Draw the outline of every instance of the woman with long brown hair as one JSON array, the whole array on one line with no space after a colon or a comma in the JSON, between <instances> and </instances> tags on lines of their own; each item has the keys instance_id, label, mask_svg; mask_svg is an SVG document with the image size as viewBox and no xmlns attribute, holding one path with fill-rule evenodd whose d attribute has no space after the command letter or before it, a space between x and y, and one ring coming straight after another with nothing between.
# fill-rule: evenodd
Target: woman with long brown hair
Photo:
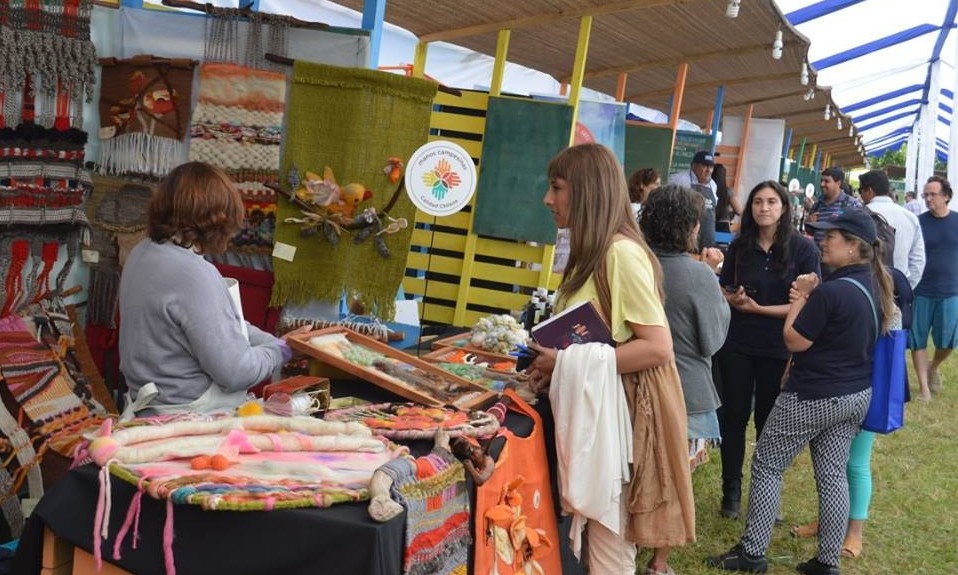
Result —
<instances>
[{"instance_id":1,"label":"woman with long brown hair","mask_svg":"<svg viewBox=\"0 0 958 575\"><path fill-rule=\"evenodd\" d=\"M616 346L610 360L623 385L633 432L631 479L621 496L622 528L618 533L590 517L588 523L589 564L592 574L633 574L635 570L635 545L657 549L645 572L655 574L671 572L667 562L669 548L695 541L694 507L689 468L685 406L664 310L661 270L632 216L623 169L611 151L595 143L568 147L553 158L548 168L549 188L543 202L552 211L556 226L570 229L570 257L558 290L557 310L585 301L592 301L608 323ZM569 352L531 345L538 353L529 370L531 379L541 388L560 384L563 356ZM589 477L573 477L568 481L589 482ZM556 420L557 432L563 422ZM588 380L577 384L587 386Z\"/></svg>"}]
</instances>

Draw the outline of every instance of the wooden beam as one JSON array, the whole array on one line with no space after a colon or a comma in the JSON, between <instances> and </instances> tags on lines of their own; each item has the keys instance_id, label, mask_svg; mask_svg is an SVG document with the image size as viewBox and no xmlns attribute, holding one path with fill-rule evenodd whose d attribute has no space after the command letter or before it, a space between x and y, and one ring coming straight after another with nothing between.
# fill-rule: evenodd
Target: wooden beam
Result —
<instances>
[{"instance_id":1,"label":"wooden beam","mask_svg":"<svg viewBox=\"0 0 958 575\"><path fill-rule=\"evenodd\" d=\"M571 125L569 145L574 145L575 127L578 117L580 97L587 57L593 19L591 15L586 15L581 18L579 30L578 39L570 86L571 90L569 96L568 102L573 108L572 127ZM551 270L551 262L547 269ZM547 285L540 282L541 287Z\"/></svg>"},{"instance_id":2,"label":"wooden beam","mask_svg":"<svg viewBox=\"0 0 958 575\"><path fill-rule=\"evenodd\" d=\"M684 62L693 62L713 58L752 54L769 50L769 44L763 43L743 47L710 51L701 53L636 63L588 71L584 77L588 80L617 75L621 73L631 73L650 69L676 66Z\"/></svg>"},{"instance_id":3,"label":"wooden beam","mask_svg":"<svg viewBox=\"0 0 958 575\"><path fill-rule=\"evenodd\" d=\"M793 72L774 75L762 75L730 79L720 79L697 83L686 86L686 90L696 90L716 87L720 85L729 86L754 83L760 83L774 81L781 81L791 79L798 81ZM672 89L660 89L651 91L632 94L626 98L629 101L635 101L644 98L652 98L666 96L672 93Z\"/></svg>"},{"instance_id":4,"label":"wooden beam","mask_svg":"<svg viewBox=\"0 0 958 575\"><path fill-rule=\"evenodd\" d=\"M617 79L617 84L615 97L617 102L624 102L626 87L627 87L628 73L620 73Z\"/></svg>"},{"instance_id":5,"label":"wooden beam","mask_svg":"<svg viewBox=\"0 0 958 575\"><path fill-rule=\"evenodd\" d=\"M744 121L736 163L736 169L734 182L732 190L732 194L738 194L743 175L743 171L744 161L748 151L748 139L753 110L753 105L750 105L747 110Z\"/></svg>"},{"instance_id":6,"label":"wooden beam","mask_svg":"<svg viewBox=\"0 0 958 575\"><path fill-rule=\"evenodd\" d=\"M415 49L412 73L412 77L423 78L425 75L425 67L428 51L428 43L420 41L417 44Z\"/></svg>"},{"instance_id":7,"label":"wooden beam","mask_svg":"<svg viewBox=\"0 0 958 575\"><path fill-rule=\"evenodd\" d=\"M625 11L638 10L649 8L679 4L691 3L691 0L621 0L617 2L603 3L597 6L583 6L568 10L561 10L551 13L531 15L494 22L490 22L454 29L440 31L422 35L420 39L426 41L445 41L450 42L458 39L490 33L503 29L509 29L514 30L535 27L567 20L578 19L587 16L593 17Z\"/></svg>"},{"instance_id":8,"label":"wooden beam","mask_svg":"<svg viewBox=\"0 0 958 575\"><path fill-rule=\"evenodd\" d=\"M497 41L497 56L494 62L493 70L490 88L490 96L501 96L502 85L504 78L504 74L506 63L506 58L505 56L508 52L509 43L511 38L511 30L505 29L499 31Z\"/></svg>"},{"instance_id":9,"label":"wooden beam","mask_svg":"<svg viewBox=\"0 0 958 575\"><path fill-rule=\"evenodd\" d=\"M764 103L799 95L806 93L808 89L803 89L782 94L771 96L736 102L730 102L726 100L723 105L724 109L743 107L750 105ZM715 109L713 106L686 109L686 113L689 114L704 112Z\"/></svg>"},{"instance_id":10,"label":"wooden beam","mask_svg":"<svg viewBox=\"0 0 958 575\"><path fill-rule=\"evenodd\" d=\"M681 106L684 96L685 86L689 68L689 64L686 62L680 65L677 72L673 94L672 106L669 118L669 123L672 135L670 150L669 165L671 165L675 142L681 111Z\"/></svg>"}]
</instances>

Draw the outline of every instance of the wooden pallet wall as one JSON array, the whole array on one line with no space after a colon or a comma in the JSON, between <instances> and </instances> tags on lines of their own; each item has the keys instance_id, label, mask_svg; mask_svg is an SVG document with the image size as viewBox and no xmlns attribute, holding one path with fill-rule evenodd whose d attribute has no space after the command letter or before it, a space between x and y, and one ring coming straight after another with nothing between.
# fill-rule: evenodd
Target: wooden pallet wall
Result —
<instances>
[{"instance_id":1,"label":"wooden pallet wall","mask_svg":"<svg viewBox=\"0 0 958 575\"><path fill-rule=\"evenodd\" d=\"M437 218L418 211L403 286L405 293L420 300L420 318L426 322L469 327L482 317L494 313L506 313L519 309L528 302L531 289L541 286L554 290L559 281L559 275L550 273L553 246L537 246L526 243L481 236L471 233L475 195L469 205L457 214ZM440 139L453 141L463 147L481 165L482 140L489 97L488 93L463 90L461 96L438 93L432 115L430 140Z\"/></svg>"}]
</instances>

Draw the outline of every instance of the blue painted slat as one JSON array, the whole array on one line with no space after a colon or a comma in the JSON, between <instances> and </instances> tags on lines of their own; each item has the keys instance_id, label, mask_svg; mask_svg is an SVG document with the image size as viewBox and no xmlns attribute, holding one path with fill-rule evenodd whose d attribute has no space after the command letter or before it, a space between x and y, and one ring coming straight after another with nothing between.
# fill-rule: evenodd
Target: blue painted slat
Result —
<instances>
[{"instance_id":1,"label":"blue painted slat","mask_svg":"<svg viewBox=\"0 0 958 575\"><path fill-rule=\"evenodd\" d=\"M918 99L912 99L899 103L859 116L853 116L853 120L857 124L876 118L888 113L899 111L910 106L919 105L923 102Z\"/></svg>"},{"instance_id":2,"label":"blue painted slat","mask_svg":"<svg viewBox=\"0 0 958 575\"><path fill-rule=\"evenodd\" d=\"M364 0L362 23L363 29L368 30L370 34L369 49L369 58L368 67L374 69L378 68L382 34L384 26L384 19L386 4L386 0Z\"/></svg>"},{"instance_id":3,"label":"blue painted slat","mask_svg":"<svg viewBox=\"0 0 958 575\"><path fill-rule=\"evenodd\" d=\"M913 110L887 117L867 125L859 126L859 130L863 132L896 120L912 116L918 116L918 110Z\"/></svg>"},{"instance_id":4,"label":"blue painted slat","mask_svg":"<svg viewBox=\"0 0 958 575\"><path fill-rule=\"evenodd\" d=\"M716 139L716 135L721 124L721 120L723 109L725 90L725 86L719 86L717 90L715 105L713 113L713 119L711 128L712 142L711 151L714 155L717 144Z\"/></svg>"},{"instance_id":5,"label":"blue painted slat","mask_svg":"<svg viewBox=\"0 0 958 575\"><path fill-rule=\"evenodd\" d=\"M921 90L924 87L920 84L914 84L883 94L846 106L842 106L842 111L847 114L885 101L897 97Z\"/></svg>"},{"instance_id":6,"label":"blue painted slat","mask_svg":"<svg viewBox=\"0 0 958 575\"><path fill-rule=\"evenodd\" d=\"M923 24L906 30L881 38L822 59L811 64L818 72L825 69L894 45L940 30L939 26L928 24Z\"/></svg>"},{"instance_id":7,"label":"blue painted slat","mask_svg":"<svg viewBox=\"0 0 958 575\"><path fill-rule=\"evenodd\" d=\"M859 3L865 0L823 0L816 3L794 11L786 15L787 20L793 25L796 26L843 9Z\"/></svg>"}]
</instances>

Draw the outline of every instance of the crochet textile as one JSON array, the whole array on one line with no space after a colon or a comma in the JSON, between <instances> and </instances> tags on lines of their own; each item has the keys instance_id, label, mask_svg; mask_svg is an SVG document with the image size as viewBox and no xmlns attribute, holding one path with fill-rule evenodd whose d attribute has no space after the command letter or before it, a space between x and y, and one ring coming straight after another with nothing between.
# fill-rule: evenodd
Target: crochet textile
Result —
<instances>
[{"instance_id":1,"label":"crochet textile","mask_svg":"<svg viewBox=\"0 0 958 575\"><path fill-rule=\"evenodd\" d=\"M190 109L194 60L173 60L146 55L140 55L130 59L105 58L100 60L102 74L99 106L100 120L100 147L99 172L110 174L122 174L137 173L161 178L179 164L185 152L185 139Z\"/></svg>"},{"instance_id":2,"label":"crochet textile","mask_svg":"<svg viewBox=\"0 0 958 575\"><path fill-rule=\"evenodd\" d=\"M499 428L499 422L492 414L478 410L468 411L439 407L428 407L410 403L379 403L335 410L327 413L324 418L329 421L357 421L366 425L376 434L395 440L429 439L434 437L439 428L447 430L452 437L458 436L487 437L494 435Z\"/></svg>"},{"instance_id":3,"label":"crochet textile","mask_svg":"<svg viewBox=\"0 0 958 575\"><path fill-rule=\"evenodd\" d=\"M374 196L360 207L372 206L381 211L389 202L396 188L384 171L389 157L409 158L416 149L427 141L432 104L437 88L437 83L374 70L343 68L295 60L289 99L289 109L281 172L285 186L291 171L302 177L306 170L321 174L327 165L333 170L339 184L362 183ZM387 242L391 257L385 259L377 253L372 240L356 244L345 233L336 246L316 237L301 237L299 225L278 223L275 240L296 247L295 260L291 262L274 258L275 283L270 304L301 303L311 299L337 301L345 289L352 291L381 318L392 318L394 311L394 300L404 273L412 231L411 226L389 236ZM388 215L413 221L416 209L402 192ZM277 222L301 215L298 207L283 199L279 204Z\"/></svg>"},{"instance_id":4,"label":"crochet textile","mask_svg":"<svg viewBox=\"0 0 958 575\"><path fill-rule=\"evenodd\" d=\"M97 253L95 262L87 262L90 268L86 320L88 324L113 328L117 328L117 298L121 268L120 245L130 237L140 238L146 227L147 212L153 189L152 183L138 179L96 175L93 179L93 192L86 206L86 215L92 223L91 249Z\"/></svg>"},{"instance_id":5,"label":"crochet textile","mask_svg":"<svg viewBox=\"0 0 958 575\"><path fill-rule=\"evenodd\" d=\"M200 70L199 102L194 110L191 127L190 159L204 161L222 168L228 173L242 193L246 214L243 226L231 242L231 249L266 254L271 254L276 218L276 193L274 189L279 183L280 148L286 92L286 76L281 73L244 67L233 64L203 64Z\"/></svg>"},{"instance_id":6,"label":"crochet textile","mask_svg":"<svg viewBox=\"0 0 958 575\"><path fill-rule=\"evenodd\" d=\"M429 455L414 459L410 457L398 458L380 468L393 479L390 495L406 509L406 526L403 575L467 575L468 550L471 543L469 497L465 482L464 467L445 449L434 449Z\"/></svg>"}]
</instances>

